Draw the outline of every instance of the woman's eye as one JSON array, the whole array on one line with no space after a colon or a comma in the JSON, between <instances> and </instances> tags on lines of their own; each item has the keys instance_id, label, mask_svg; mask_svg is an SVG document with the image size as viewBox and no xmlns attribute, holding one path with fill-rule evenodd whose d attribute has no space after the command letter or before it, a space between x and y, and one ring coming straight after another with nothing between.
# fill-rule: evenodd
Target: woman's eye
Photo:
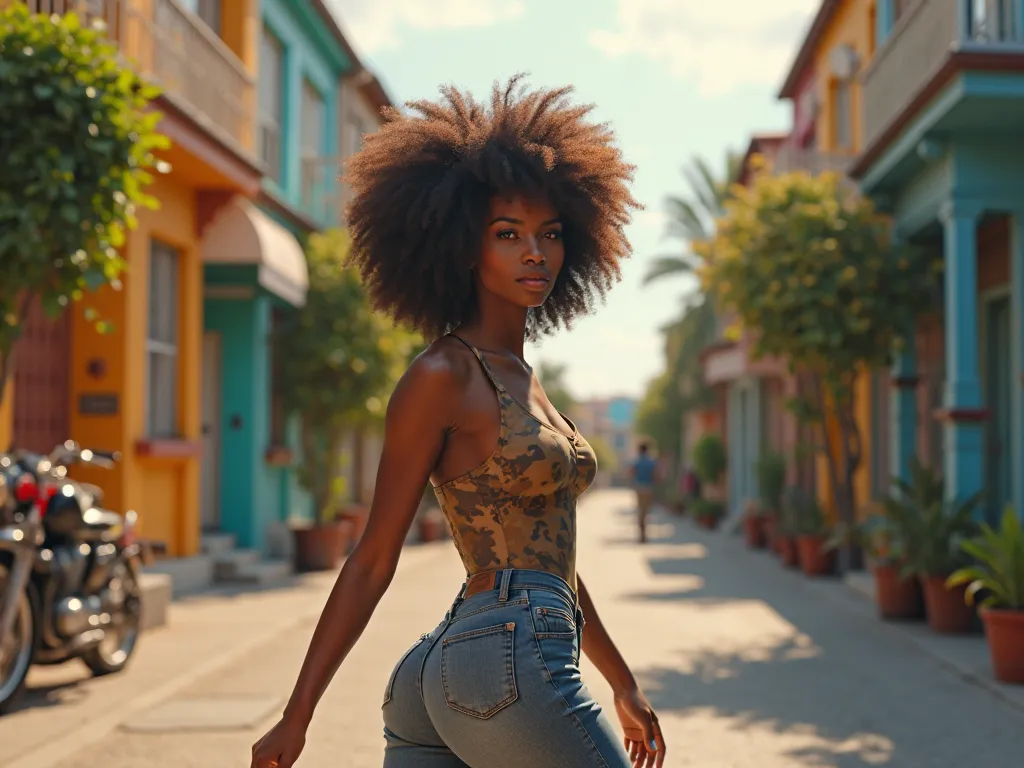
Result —
<instances>
[{"instance_id":1,"label":"woman's eye","mask_svg":"<svg viewBox=\"0 0 1024 768\"><path fill-rule=\"evenodd\" d=\"M500 239L516 239L517 235L516 231L511 229L505 229L507 230L502 230L497 233L497 237Z\"/></svg>"},{"instance_id":2,"label":"woman's eye","mask_svg":"<svg viewBox=\"0 0 1024 768\"><path fill-rule=\"evenodd\" d=\"M558 240L562 239L562 231L550 231L545 233L545 237L552 240Z\"/></svg>"}]
</instances>

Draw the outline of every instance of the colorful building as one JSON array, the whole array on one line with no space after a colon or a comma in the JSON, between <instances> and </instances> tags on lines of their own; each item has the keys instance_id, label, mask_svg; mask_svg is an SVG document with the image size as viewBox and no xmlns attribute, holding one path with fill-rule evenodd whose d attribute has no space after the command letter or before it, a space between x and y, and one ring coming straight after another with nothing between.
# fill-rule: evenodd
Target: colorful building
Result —
<instances>
[{"instance_id":1,"label":"colorful building","mask_svg":"<svg viewBox=\"0 0 1024 768\"><path fill-rule=\"evenodd\" d=\"M305 301L308 278L302 241L312 232L341 224L338 159L340 80L359 64L324 5L306 0L262 0L258 25L259 57L256 114L257 152L265 175L255 199L232 196L209 224L204 243L203 429L207 460L203 464L202 528L206 532L230 533L240 547L278 555L287 549L287 520L310 517L309 499L295 479L295 466L300 453L297 418L286 412L275 372L275 338Z\"/></svg>"},{"instance_id":2,"label":"colorful building","mask_svg":"<svg viewBox=\"0 0 1024 768\"><path fill-rule=\"evenodd\" d=\"M106 23L109 35L144 76L163 87L157 107L165 116L158 127L174 144L161 158L168 164L148 191L160 201L159 211L143 211L123 250L128 264L119 289L104 287L89 303L113 324L113 332L101 335L77 305L55 325L31 320L26 334L42 343L19 345L24 358L14 381L14 440L22 445L44 449L69 436L94 449L121 452L121 461L113 471L76 470L84 479L101 484L112 509L137 509L143 536L164 542L171 556L196 554L200 545L201 392L203 273L202 253L204 230L226 198L256 196L261 176L255 133L257 34L255 0L222 3L198 2L193 12L170 0L101 0L88 3L30 4L34 10L77 10Z\"/></svg>"},{"instance_id":3,"label":"colorful building","mask_svg":"<svg viewBox=\"0 0 1024 768\"><path fill-rule=\"evenodd\" d=\"M923 453L937 465L940 453L948 495L961 498L980 490L986 491L986 513L991 518L1009 501L1024 515L1024 200L1024 150L1019 142L1024 121L1024 70L1019 52L1024 44L1024 8L1015 0L932 0L915 4L879 0L876 17L878 48L863 71L863 151L853 170L864 191L892 216L897 237L944 255L945 281L921 289L934 290L936 313L917 325L915 343L902 356L893 374L898 387L892 410L893 470L904 475L909 457Z\"/></svg>"}]
</instances>

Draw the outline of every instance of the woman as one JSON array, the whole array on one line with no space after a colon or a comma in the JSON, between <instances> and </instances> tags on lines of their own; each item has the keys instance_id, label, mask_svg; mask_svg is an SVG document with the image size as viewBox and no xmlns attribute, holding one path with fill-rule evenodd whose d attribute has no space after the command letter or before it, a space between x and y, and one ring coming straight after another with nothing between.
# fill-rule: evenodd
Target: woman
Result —
<instances>
[{"instance_id":1,"label":"woman","mask_svg":"<svg viewBox=\"0 0 1024 768\"><path fill-rule=\"evenodd\" d=\"M523 357L524 338L536 338L579 317L613 282L630 247L623 231L636 204L627 187L634 169L624 163L608 128L585 121L590 109L566 103L571 89L526 93L518 77L494 92L488 107L449 87L440 103L415 102L413 117L391 110L386 124L350 162L352 252L377 307L437 338L411 365L390 399L373 505L364 535L344 566L322 614L283 717L253 748L252 768L290 768L300 754L315 705L366 625L392 578L425 484L431 481L466 568L467 580L439 627L419 639L397 663L383 695L387 768L662 766L666 750L656 717L598 617L583 581L576 573L576 501L597 473L594 452L570 421L552 407ZM611 685L625 737L622 741L580 680L580 646Z\"/></svg>"}]
</instances>

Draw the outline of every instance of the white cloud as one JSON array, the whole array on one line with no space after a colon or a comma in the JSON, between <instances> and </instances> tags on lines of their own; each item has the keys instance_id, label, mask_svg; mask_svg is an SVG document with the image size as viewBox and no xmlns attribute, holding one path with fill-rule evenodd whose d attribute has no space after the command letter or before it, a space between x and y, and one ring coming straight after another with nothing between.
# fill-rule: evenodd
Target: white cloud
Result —
<instances>
[{"instance_id":1,"label":"white cloud","mask_svg":"<svg viewBox=\"0 0 1024 768\"><path fill-rule=\"evenodd\" d=\"M520 16L526 8L521 0L328 0L333 9L351 35L351 40L359 51L369 54L382 49L397 47L401 42L401 27L408 27L424 30L450 28L483 27Z\"/></svg>"},{"instance_id":2,"label":"white cloud","mask_svg":"<svg viewBox=\"0 0 1024 768\"><path fill-rule=\"evenodd\" d=\"M667 65L675 76L695 80L701 95L719 95L745 84L776 86L780 84L820 0L618 0L617 24L613 30L599 29L591 33L590 42L609 56L638 54Z\"/></svg>"}]
</instances>

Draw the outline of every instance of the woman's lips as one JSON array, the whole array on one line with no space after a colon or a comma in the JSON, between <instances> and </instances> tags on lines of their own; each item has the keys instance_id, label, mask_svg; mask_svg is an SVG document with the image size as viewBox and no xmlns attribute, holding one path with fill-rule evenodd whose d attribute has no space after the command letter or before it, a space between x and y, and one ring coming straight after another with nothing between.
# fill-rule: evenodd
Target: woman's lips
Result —
<instances>
[{"instance_id":1,"label":"woman's lips","mask_svg":"<svg viewBox=\"0 0 1024 768\"><path fill-rule=\"evenodd\" d=\"M516 281L530 290L539 291L546 289L550 281L546 278L541 278L521 278Z\"/></svg>"}]
</instances>

